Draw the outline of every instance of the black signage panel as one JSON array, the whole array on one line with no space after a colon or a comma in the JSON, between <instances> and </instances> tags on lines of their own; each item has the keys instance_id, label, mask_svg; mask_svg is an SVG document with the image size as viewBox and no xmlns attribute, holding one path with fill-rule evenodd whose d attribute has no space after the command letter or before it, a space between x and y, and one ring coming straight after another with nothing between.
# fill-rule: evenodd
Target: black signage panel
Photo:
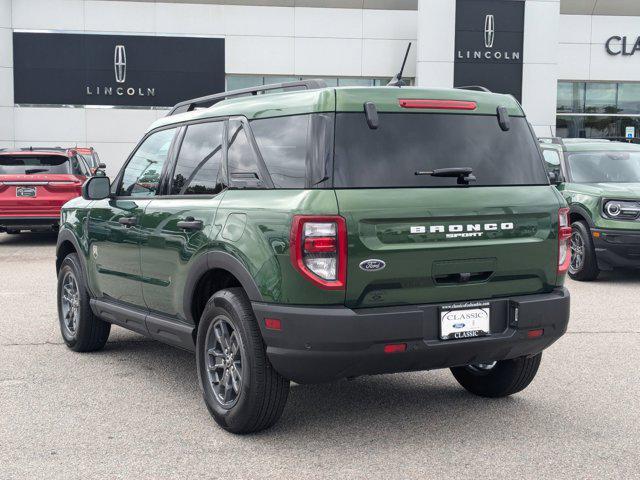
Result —
<instances>
[{"instance_id":1,"label":"black signage panel","mask_svg":"<svg viewBox=\"0 0 640 480\"><path fill-rule=\"evenodd\" d=\"M119 105L126 106L171 106L183 100L225 91L225 56L224 39L151 36L40 33L15 32L13 36L14 62L14 88L15 104L30 104Z\"/></svg>"},{"instance_id":2,"label":"black signage panel","mask_svg":"<svg viewBox=\"0 0 640 480\"><path fill-rule=\"evenodd\" d=\"M456 0L456 22L454 72L454 86L481 85L495 92L512 94L521 101L522 85L523 37L524 25L524 0Z\"/></svg>"}]
</instances>

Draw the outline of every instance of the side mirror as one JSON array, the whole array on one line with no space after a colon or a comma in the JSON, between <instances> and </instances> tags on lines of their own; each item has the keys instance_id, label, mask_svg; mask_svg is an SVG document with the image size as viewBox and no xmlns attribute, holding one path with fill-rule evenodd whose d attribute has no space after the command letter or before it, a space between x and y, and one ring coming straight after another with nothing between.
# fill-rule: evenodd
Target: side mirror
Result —
<instances>
[{"instance_id":1,"label":"side mirror","mask_svg":"<svg viewBox=\"0 0 640 480\"><path fill-rule=\"evenodd\" d=\"M110 181L108 177L104 176L95 176L90 178L82 185L82 197L86 200L101 200L110 197Z\"/></svg>"},{"instance_id":2,"label":"side mirror","mask_svg":"<svg viewBox=\"0 0 640 480\"><path fill-rule=\"evenodd\" d=\"M106 169L106 164L104 163L99 163L97 168L100 169Z\"/></svg>"},{"instance_id":3,"label":"side mirror","mask_svg":"<svg viewBox=\"0 0 640 480\"><path fill-rule=\"evenodd\" d=\"M551 184L556 185L557 185L564 182L564 180L561 174L561 173L555 171L551 171L547 173Z\"/></svg>"}]
</instances>

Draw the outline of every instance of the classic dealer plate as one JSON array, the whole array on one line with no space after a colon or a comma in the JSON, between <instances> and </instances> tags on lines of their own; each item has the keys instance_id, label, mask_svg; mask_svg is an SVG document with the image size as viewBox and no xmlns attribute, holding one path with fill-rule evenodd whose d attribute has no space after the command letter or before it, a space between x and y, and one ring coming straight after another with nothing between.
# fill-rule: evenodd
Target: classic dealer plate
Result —
<instances>
[{"instance_id":1,"label":"classic dealer plate","mask_svg":"<svg viewBox=\"0 0 640 480\"><path fill-rule=\"evenodd\" d=\"M468 303L440 306L440 320L441 324L440 337L443 340L470 338L489 335L490 333L490 306L489 302L482 302L478 303Z\"/></svg>"},{"instance_id":2,"label":"classic dealer plate","mask_svg":"<svg viewBox=\"0 0 640 480\"><path fill-rule=\"evenodd\" d=\"M16 190L16 196L19 197L36 197L36 195L37 191L35 186L27 186L25 187L17 187Z\"/></svg>"}]
</instances>

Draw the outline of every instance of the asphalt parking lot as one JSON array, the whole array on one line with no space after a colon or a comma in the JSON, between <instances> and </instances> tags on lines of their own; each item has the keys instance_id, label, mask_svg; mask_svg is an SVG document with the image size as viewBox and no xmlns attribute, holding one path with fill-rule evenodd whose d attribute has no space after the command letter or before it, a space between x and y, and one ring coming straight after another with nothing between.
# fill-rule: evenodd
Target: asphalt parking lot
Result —
<instances>
[{"instance_id":1,"label":"asphalt parking lot","mask_svg":"<svg viewBox=\"0 0 640 480\"><path fill-rule=\"evenodd\" d=\"M196 383L194 356L115 327L104 351L91 354L75 354L63 346L56 321L54 260L55 235L0 236L0 479L73 478L433 478L640 478L637 462L640 428L640 272L618 272L604 275L595 283L567 282L572 294L572 315L568 334L546 352L537 376L530 388L508 399L482 400L463 392L448 371L440 371L371 377L318 386L293 386L284 415L274 429L244 438L225 433L209 417Z\"/></svg>"}]
</instances>

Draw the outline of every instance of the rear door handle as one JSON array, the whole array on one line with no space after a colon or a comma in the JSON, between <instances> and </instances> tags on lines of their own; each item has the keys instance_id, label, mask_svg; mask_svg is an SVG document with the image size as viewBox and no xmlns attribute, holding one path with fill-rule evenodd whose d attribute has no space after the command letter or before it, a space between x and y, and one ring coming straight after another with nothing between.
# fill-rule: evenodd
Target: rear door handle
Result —
<instances>
[{"instance_id":1,"label":"rear door handle","mask_svg":"<svg viewBox=\"0 0 640 480\"><path fill-rule=\"evenodd\" d=\"M137 217L122 217L118 219L118 222L126 227L131 227L137 225L138 219L137 221Z\"/></svg>"},{"instance_id":2,"label":"rear door handle","mask_svg":"<svg viewBox=\"0 0 640 480\"><path fill-rule=\"evenodd\" d=\"M177 227L181 229L188 230L201 230L203 227L203 222L199 220L196 220L192 217L188 217L184 220L177 222Z\"/></svg>"}]
</instances>

